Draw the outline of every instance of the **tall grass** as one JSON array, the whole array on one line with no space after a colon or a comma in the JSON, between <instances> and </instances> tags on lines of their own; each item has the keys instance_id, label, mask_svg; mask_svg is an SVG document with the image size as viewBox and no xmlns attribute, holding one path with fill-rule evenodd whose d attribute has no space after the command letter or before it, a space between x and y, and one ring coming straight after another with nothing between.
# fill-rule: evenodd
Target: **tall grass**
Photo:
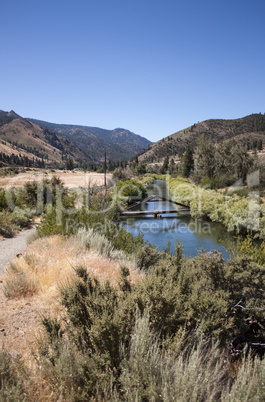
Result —
<instances>
[{"instance_id":1,"label":"tall grass","mask_svg":"<svg viewBox=\"0 0 265 402\"><path fill-rule=\"evenodd\" d=\"M238 372L237 377L234 382L232 386L230 391L223 391L221 399L222 402L238 401L243 402L253 401L258 402L263 402L265 399L265 361L258 359L254 359L250 356L244 358Z\"/></svg>"},{"instance_id":2,"label":"tall grass","mask_svg":"<svg viewBox=\"0 0 265 402\"><path fill-rule=\"evenodd\" d=\"M38 291L39 287L38 284L38 280L35 275L30 274L17 264L11 262L8 267L6 271L6 275L3 289L4 295L8 298L22 297L31 296Z\"/></svg>"},{"instance_id":3,"label":"tall grass","mask_svg":"<svg viewBox=\"0 0 265 402\"><path fill-rule=\"evenodd\" d=\"M98 232L91 228L87 230L82 229L78 231L78 232L73 238L81 245L88 249L93 249L101 255L108 258L121 261L126 263L126 262L136 267L136 257L126 255L124 251L120 250L117 250L109 240Z\"/></svg>"}]
</instances>

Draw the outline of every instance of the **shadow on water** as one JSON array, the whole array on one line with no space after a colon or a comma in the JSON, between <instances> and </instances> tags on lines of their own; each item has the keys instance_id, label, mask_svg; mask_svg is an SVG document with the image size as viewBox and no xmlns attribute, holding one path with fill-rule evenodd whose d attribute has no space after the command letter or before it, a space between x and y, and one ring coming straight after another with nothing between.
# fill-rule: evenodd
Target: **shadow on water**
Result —
<instances>
[{"instance_id":1,"label":"shadow on water","mask_svg":"<svg viewBox=\"0 0 265 402\"><path fill-rule=\"evenodd\" d=\"M173 254L175 248L175 244L180 241L183 245L184 249L184 253L186 257L190 256L193 257L197 255L199 251L204 250L206 251L215 250L222 252L225 261L230 257L223 244L234 241L233 235L227 232L223 225L200 219L194 219L188 214L177 213L179 214L163 214L163 219L156 219L151 215L142 216L124 219L122 223L123 227L134 235L143 234L145 240L156 246L161 250L167 246L170 241L170 250ZM148 202L133 209L134 211L138 210L153 211L159 209L172 209L173 204L166 201L157 201L153 202ZM170 198L167 190L165 181L157 180L154 185L149 190L149 195L153 194L159 195L163 197Z\"/></svg>"}]
</instances>

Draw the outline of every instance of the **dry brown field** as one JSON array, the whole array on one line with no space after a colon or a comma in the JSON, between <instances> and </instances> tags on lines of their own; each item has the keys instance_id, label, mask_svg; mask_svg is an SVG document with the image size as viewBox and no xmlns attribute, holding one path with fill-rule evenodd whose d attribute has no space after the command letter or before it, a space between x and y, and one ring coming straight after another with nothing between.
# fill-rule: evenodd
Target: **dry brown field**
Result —
<instances>
[{"instance_id":1,"label":"dry brown field","mask_svg":"<svg viewBox=\"0 0 265 402\"><path fill-rule=\"evenodd\" d=\"M45 179L50 179L54 176L59 177L67 188L73 188L80 187L85 188L99 186L104 185L104 174L100 173L77 171L63 171L59 170L51 171L42 171L44 170L34 171L33 170L25 173L20 173L14 176L10 176L0 177L0 188L6 189L12 187L22 187L27 182L31 181L35 181L39 182ZM107 174L107 183L110 183L112 179L112 174Z\"/></svg>"}]
</instances>

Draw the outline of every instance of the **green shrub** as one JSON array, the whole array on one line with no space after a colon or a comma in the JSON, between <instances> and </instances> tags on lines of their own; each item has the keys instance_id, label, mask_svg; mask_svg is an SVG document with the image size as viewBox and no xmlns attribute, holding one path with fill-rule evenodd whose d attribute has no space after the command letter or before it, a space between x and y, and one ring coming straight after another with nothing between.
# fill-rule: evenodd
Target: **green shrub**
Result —
<instances>
[{"instance_id":1,"label":"green shrub","mask_svg":"<svg viewBox=\"0 0 265 402\"><path fill-rule=\"evenodd\" d=\"M16 232L19 229L12 223L10 214L9 214L5 212L0 213L0 235L1 235L5 237L13 237Z\"/></svg>"},{"instance_id":2,"label":"green shrub","mask_svg":"<svg viewBox=\"0 0 265 402\"><path fill-rule=\"evenodd\" d=\"M19 228L23 228L28 226L30 222L29 221L28 215L26 211L19 209L16 208L12 213L11 216L11 222L16 226Z\"/></svg>"},{"instance_id":3,"label":"green shrub","mask_svg":"<svg viewBox=\"0 0 265 402\"><path fill-rule=\"evenodd\" d=\"M24 372L21 364L17 360L13 360L11 356L7 352L2 350L0 353L0 401L23 401L27 400L26 394L23 388L23 377L26 378L25 372Z\"/></svg>"},{"instance_id":4,"label":"green shrub","mask_svg":"<svg viewBox=\"0 0 265 402\"><path fill-rule=\"evenodd\" d=\"M244 238L237 238L237 242L231 243L228 244L228 248L230 253L235 256L241 255L245 255L250 256L253 261L260 265L265 266L265 241L259 242L255 241L255 240L252 235L249 235Z\"/></svg>"},{"instance_id":5,"label":"green shrub","mask_svg":"<svg viewBox=\"0 0 265 402\"><path fill-rule=\"evenodd\" d=\"M192 217L203 218L208 218L215 222L221 223L226 227L228 231L236 231L237 233L244 232L256 232L262 239L265 235L265 208L260 204L260 200L257 196L249 197L241 197L233 191L229 193L220 193L214 190L201 188L179 178L176 179L170 178L169 183L170 191L172 199L183 204L190 206L191 214Z\"/></svg>"},{"instance_id":6,"label":"green shrub","mask_svg":"<svg viewBox=\"0 0 265 402\"><path fill-rule=\"evenodd\" d=\"M66 221L67 223L67 215L63 213L62 214L58 220L58 215L56 209L52 207L52 210L46 214L40 225L37 228L37 232L39 237L43 237L48 236L59 234L63 235L66 234L71 234L71 228L67 228ZM69 233L66 232L68 231Z\"/></svg>"},{"instance_id":7,"label":"green shrub","mask_svg":"<svg viewBox=\"0 0 265 402\"><path fill-rule=\"evenodd\" d=\"M8 205L7 204L5 192L4 190L0 190L0 212L6 209Z\"/></svg>"},{"instance_id":8,"label":"green shrub","mask_svg":"<svg viewBox=\"0 0 265 402\"><path fill-rule=\"evenodd\" d=\"M46 366L52 367L51 373L57 383L59 389L65 386L68 390L68 376L72 371L74 378L69 381L72 388L70 393L74 396L72 400L86 400L97 394L97 388L103 389L108 386L113 372L117 372L120 362L120 349L121 343L125 338L125 333L130 333L130 327L124 327L124 333L122 327L121 315L119 309L118 291L107 283L101 285L97 279L90 277L81 266L76 271L80 278L71 283L65 285L61 288L62 304L66 308L67 316L66 336L62 337L61 328L57 321L47 319L44 323L46 331L46 338L42 340L40 348L40 355ZM64 368L60 370L63 364Z\"/></svg>"},{"instance_id":9,"label":"green shrub","mask_svg":"<svg viewBox=\"0 0 265 402\"><path fill-rule=\"evenodd\" d=\"M116 249L124 251L128 255L136 253L138 249L144 245L143 235L139 234L138 236L133 236L133 234L126 231L123 227L115 225L114 223L108 222L109 223L103 227L102 233L113 245Z\"/></svg>"},{"instance_id":10,"label":"green shrub","mask_svg":"<svg viewBox=\"0 0 265 402\"><path fill-rule=\"evenodd\" d=\"M134 332L132 334L129 349L126 353L124 348L124 359L121 364L120 389L121 400L130 401L142 400L145 401L192 401L207 401L219 399L222 390L228 383L228 379L226 375L221 354L217 344L201 340L197 344L193 344L178 356L171 351L166 353L161 349L159 341L150 330L149 321L149 316L145 313L142 317L138 315L136 321Z\"/></svg>"},{"instance_id":11,"label":"green shrub","mask_svg":"<svg viewBox=\"0 0 265 402\"><path fill-rule=\"evenodd\" d=\"M102 167L98 169L97 169L96 173L104 173L104 169Z\"/></svg>"},{"instance_id":12,"label":"green shrub","mask_svg":"<svg viewBox=\"0 0 265 402\"><path fill-rule=\"evenodd\" d=\"M31 182L26 182L23 188L19 189L16 200L16 205L22 208L26 206L30 208L34 208L37 204L38 192L38 183L35 181Z\"/></svg>"},{"instance_id":13,"label":"green shrub","mask_svg":"<svg viewBox=\"0 0 265 402\"><path fill-rule=\"evenodd\" d=\"M160 253L157 261L152 264L140 281L132 283L128 280L129 270L123 266L120 271L121 275L118 287L111 286L108 282L101 284L82 267L75 269L78 277L61 288L62 305L66 308L66 316L63 323L51 319L45 321L46 339L40 350L43 367L49 368L60 395L67 389L71 400L82 400L82 398L94 398L105 400L124 400L128 401L141 400L198 400L202 401L215 400L227 400L229 392L241 395L236 389L229 390L228 366L224 365L224 357L221 350L237 336L242 335L254 342L264 342L263 330L265 326L264 316L265 302L263 287L265 280L265 269L255 263L248 257L238 257L225 263L218 252L202 252L194 259L184 259L182 252L182 246L178 244L174 255L169 255L164 252ZM256 378L262 378L262 374L256 374L248 376L253 394ZM239 377L239 382L247 389L246 377ZM83 242L87 245L87 233L83 233ZM74 380L70 379L67 385L67 375L73 376ZM92 235L92 231L88 239L90 245ZM156 250L152 249L152 259Z\"/></svg>"},{"instance_id":14,"label":"green shrub","mask_svg":"<svg viewBox=\"0 0 265 402\"><path fill-rule=\"evenodd\" d=\"M222 188L227 186L227 177L222 175L219 175L212 178L206 178L201 181L200 185L202 188L217 189Z\"/></svg>"},{"instance_id":15,"label":"green shrub","mask_svg":"<svg viewBox=\"0 0 265 402\"><path fill-rule=\"evenodd\" d=\"M124 170L120 167L118 168L116 168L113 172L113 178L117 180L126 180L127 176L125 170Z\"/></svg>"},{"instance_id":16,"label":"green shrub","mask_svg":"<svg viewBox=\"0 0 265 402\"><path fill-rule=\"evenodd\" d=\"M124 181L121 181L116 184L116 188L117 194L118 199L126 199L127 204L131 204L143 199L147 196L147 191L143 184L135 180L128 180Z\"/></svg>"},{"instance_id":17,"label":"green shrub","mask_svg":"<svg viewBox=\"0 0 265 402\"><path fill-rule=\"evenodd\" d=\"M156 265L160 258L160 256L157 251L158 251L158 248L154 248L149 245L146 245L139 248L136 255L137 262L137 266L141 269L145 270L151 267Z\"/></svg>"},{"instance_id":18,"label":"green shrub","mask_svg":"<svg viewBox=\"0 0 265 402\"><path fill-rule=\"evenodd\" d=\"M155 178L153 176L145 175L141 181L142 184L146 186L147 186L151 185L155 183Z\"/></svg>"},{"instance_id":19,"label":"green shrub","mask_svg":"<svg viewBox=\"0 0 265 402\"><path fill-rule=\"evenodd\" d=\"M248 401L263 402L265 399L265 386L264 382L265 370L265 359L261 360L257 358L255 360L249 356L244 358L242 363L239 368L237 376L230 390L224 390L222 393L222 402L239 401Z\"/></svg>"}]
</instances>

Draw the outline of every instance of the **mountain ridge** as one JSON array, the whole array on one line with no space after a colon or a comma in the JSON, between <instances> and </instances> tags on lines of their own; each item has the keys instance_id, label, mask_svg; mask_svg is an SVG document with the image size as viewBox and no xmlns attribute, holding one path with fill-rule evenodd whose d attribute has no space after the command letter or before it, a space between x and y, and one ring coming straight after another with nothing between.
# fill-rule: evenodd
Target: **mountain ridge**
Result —
<instances>
[{"instance_id":1,"label":"mountain ridge","mask_svg":"<svg viewBox=\"0 0 265 402\"><path fill-rule=\"evenodd\" d=\"M53 167L57 167L63 164L67 159L72 158L75 165L84 166L103 163L105 152L107 153L107 158L112 161L122 161L130 159L134 156L141 150L150 145L150 141L126 129L118 128L111 130L79 125L59 124L47 122L35 119L21 117L14 111L6 112L0 109L0 164L8 165L10 155L13 162L14 156L24 158L34 159L40 161L45 161L45 165Z\"/></svg>"},{"instance_id":2,"label":"mountain ridge","mask_svg":"<svg viewBox=\"0 0 265 402\"><path fill-rule=\"evenodd\" d=\"M48 128L66 138L75 144L83 151L87 148L92 147L93 149L93 154L101 163L104 159L104 154L106 151L109 155L108 159L117 160L126 160L130 159L134 156L141 150L152 144L150 141L141 136L123 128L116 128L112 130L104 129L97 127L79 125L69 124L63 124L53 123L35 119L28 119L43 127Z\"/></svg>"},{"instance_id":3,"label":"mountain ridge","mask_svg":"<svg viewBox=\"0 0 265 402\"><path fill-rule=\"evenodd\" d=\"M58 135L49 129L43 128L28 120L20 117L12 118L5 112L0 111L0 151L1 157L0 161L6 165L19 162L18 158L23 159L27 158L26 165L30 165L38 162L37 165L45 165L48 167L59 166L62 162L68 158L72 158L79 163L87 163L94 162L94 159L90 157L73 144L69 142L66 138L58 136ZM23 164L23 160L20 160L21 164Z\"/></svg>"},{"instance_id":4,"label":"mountain ridge","mask_svg":"<svg viewBox=\"0 0 265 402\"><path fill-rule=\"evenodd\" d=\"M197 144L199 139L203 136L206 140L215 144L231 140L235 140L241 145L251 150L254 142L261 141L265 141L265 115L261 114L253 114L237 119L209 119L195 124L172 134L156 142L150 146L148 150L139 153L139 160L142 162L149 163L160 162L166 157L172 157L181 156L188 147L194 148Z\"/></svg>"}]
</instances>

